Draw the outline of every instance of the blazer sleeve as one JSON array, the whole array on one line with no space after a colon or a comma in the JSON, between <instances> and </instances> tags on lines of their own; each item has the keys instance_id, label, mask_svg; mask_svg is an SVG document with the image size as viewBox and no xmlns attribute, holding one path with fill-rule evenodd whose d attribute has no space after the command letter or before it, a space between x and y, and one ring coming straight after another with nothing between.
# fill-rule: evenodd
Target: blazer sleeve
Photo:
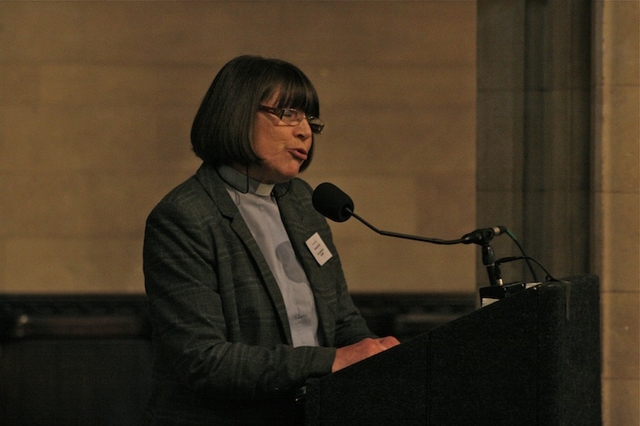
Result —
<instances>
[{"instance_id":1,"label":"blazer sleeve","mask_svg":"<svg viewBox=\"0 0 640 426\"><path fill-rule=\"evenodd\" d=\"M229 278L219 276L219 272L234 253L220 250L219 232L214 230L221 227L221 216L211 211L211 203L187 192L187 195L167 197L151 212L146 223L143 253L143 266L156 352L155 374L157 378L193 389L199 396L240 399L276 396L302 384L308 377L321 376L330 373L335 354L335 348L319 347L292 347L273 337L273 344L252 344L242 341L241 325L233 312L230 284L221 282ZM276 326L268 334L277 335ZM260 323L259 316L254 322Z\"/></svg>"}]
</instances>

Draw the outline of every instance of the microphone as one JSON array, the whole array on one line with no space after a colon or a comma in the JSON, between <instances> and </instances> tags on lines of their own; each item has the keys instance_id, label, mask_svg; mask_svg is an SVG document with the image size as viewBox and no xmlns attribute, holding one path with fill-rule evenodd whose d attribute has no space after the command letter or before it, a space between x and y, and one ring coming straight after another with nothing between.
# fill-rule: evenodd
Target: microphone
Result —
<instances>
[{"instance_id":1,"label":"microphone","mask_svg":"<svg viewBox=\"0 0 640 426\"><path fill-rule=\"evenodd\" d=\"M445 240L415 236L380 230L369 223L354 212L354 204L351 198L347 194L331 183L325 182L317 186L312 195L312 204L317 211L327 218L337 222L343 222L347 220L351 217L354 217L366 226L381 235L445 245L459 244L463 242L463 239L451 240Z\"/></svg>"},{"instance_id":2,"label":"microphone","mask_svg":"<svg viewBox=\"0 0 640 426\"><path fill-rule=\"evenodd\" d=\"M324 216L336 222L344 222L352 216L377 233L382 235L432 243L446 245L475 243L482 246L483 263L486 267L491 285L502 285L502 280L499 268L495 260L495 255L489 243L494 237L507 232L507 228L503 226L497 226L489 228L481 228L473 231L456 240L445 240L421 237L380 230L369 223L354 212L354 203L349 196L333 184L326 182L317 186L312 195L312 203L315 209Z\"/></svg>"},{"instance_id":3,"label":"microphone","mask_svg":"<svg viewBox=\"0 0 640 426\"><path fill-rule=\"evenodd\" d=\"M503 234L507 232L507 228L503 226L496 226L489 228L481 228L473 231L456 240L444 240L414 236L379 230L359 216L354 211L354 204L351 198L334 184L326 182L318 185L312 195L312 204L317 211L327 218L337 222L343 222L347 220L352 216L379 234L384 235L442 244L469 244L474 243L480 245L485 245L495 237Z\"/></svg>"},{"instance_id":4,"label":"microphone","mask_svg":"<svg viewBox=\"0 0 640 426\"><path fill-rule=\"evenodd\" d=\"M353 201L347 194L331 183L325 182L317 186L312 195L312 203L315 209L324 216L336 222L343 222L347 220L353 215L354 205Z\"/></svg>"}]
</instances>

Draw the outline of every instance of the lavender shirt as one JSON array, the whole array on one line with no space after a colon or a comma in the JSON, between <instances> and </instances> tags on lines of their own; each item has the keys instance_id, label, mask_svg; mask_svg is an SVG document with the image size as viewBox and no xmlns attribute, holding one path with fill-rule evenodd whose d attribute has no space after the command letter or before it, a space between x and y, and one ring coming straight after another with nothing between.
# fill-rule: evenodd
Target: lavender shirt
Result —
<instances>
[{"instance_id":1,"label":"lavender shirt","mask_svg":"<svg viewBox=\"0 0 640 426\"><path fill-rule=\"evenodd\" d=\"M227 190L234 201L266 260L277 282L283 297L288 317L294 347L303 346L319 346L318 327L318 320L313 293L305 273L294 251L281 219L276 199L272 194L273 185L263 184L250 178L230 167L223 166L218 171L227 186Z\"/></svg>"}]
</instances>

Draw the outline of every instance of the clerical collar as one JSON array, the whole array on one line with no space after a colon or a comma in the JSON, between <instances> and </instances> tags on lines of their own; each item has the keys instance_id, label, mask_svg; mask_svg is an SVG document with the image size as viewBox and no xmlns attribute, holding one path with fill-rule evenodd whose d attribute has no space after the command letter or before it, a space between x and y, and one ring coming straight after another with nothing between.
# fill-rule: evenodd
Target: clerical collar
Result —
<instances>
[{"instance_id":1,"label":"clerical collar","mask_svg":"<svg viewBox=\"0 0 640 426\"><path fill-rule=\"evenodd\" d=\"M250 178L232 167L223 165L218 170L219 175L225 182L228 185L237 191L243 193L249 193L265 197L270 196L275 185L271 184L262 183L256 180Z\"/></svg>"}]
</instances>

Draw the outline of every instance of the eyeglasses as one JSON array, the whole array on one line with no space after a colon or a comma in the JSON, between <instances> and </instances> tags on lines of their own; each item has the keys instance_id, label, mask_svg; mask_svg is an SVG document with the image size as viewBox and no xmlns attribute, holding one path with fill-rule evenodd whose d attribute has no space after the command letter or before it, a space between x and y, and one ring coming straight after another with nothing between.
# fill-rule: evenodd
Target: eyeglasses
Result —
<instances>
[{"instance_id":1,"label":"eyeglasses","mask_svg":"<svg viewBox=\"0 0 640 426\"><path fill-rule=\"evenodd\" d=\"M304 112L291 108L274 108L262 105L259 105L258 109L272 114L276 116L287 125L295 126L301 123L303 119L306 119L312 132L315 134L320 134L324 127L324 122L317 117L307 116Z\"/></svg>"}]
</instances>

